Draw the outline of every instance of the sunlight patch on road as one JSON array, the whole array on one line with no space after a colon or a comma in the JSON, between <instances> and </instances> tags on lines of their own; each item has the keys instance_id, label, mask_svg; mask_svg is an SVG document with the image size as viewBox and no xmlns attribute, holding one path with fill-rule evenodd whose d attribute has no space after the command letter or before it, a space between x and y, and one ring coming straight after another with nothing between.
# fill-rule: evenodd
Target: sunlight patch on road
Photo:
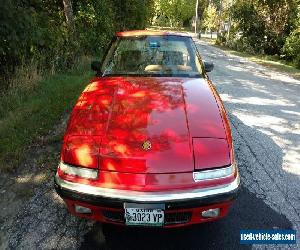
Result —
<instances>
[{"instance_id":1,"label":"sunlight patch on road","mask_svg":"<svg viewBox=\"0 0 300 250\"><path fill-rule=\"evenodd\" d=\"M66 205L65 204L63 200L57 193L53 191L53 192L50 193L50 196L51 200L57 204L59 204L63 206L65 208Z\"/></svg>"},{"instance_id":2,"label":"sunlight patch on road","mask_svg":"<svg viewBox=\"0 0 300 250\"><path fill-rule=\"evenodd\" d=\"M285 106L295 106L295 104L291 104L286 100L278 100L274 101L274 99L263 98L257 97L242 97L237 99L232 97L227 94L221 94L221 97L224 102L229 101L230 101L230 103L254 105L267 105L276 106L280 105Z\"/></svg>"},{"instance_id":3,"label":"sunlight patch on road","mask_svg":"<svg viewBox=\"0 0 300 250\"><path fill-rule=\"evenodd\" d=\"M299 84L300 86L300 81L293 78L289 76L278 72L272 71L269 72L271 78L275 80L282 81L286 83L290 83Z\"/></svg>"},{"instance_id":4,"label":"sunlight patch on road","mask_svg":"<svg viewBox=\"0 0 300 250\"><path fill-rule=\"evenodd\" d=\"M32 177L32 175L24 175L26 176L18 177L16 178L16 182L21 183L28 183L29 181Z\"/></svg>"},{"instance_id":5,"label":"sunlight patch on road","mask_svg":"<svg viewBox=\"0 0 300 250\"><path fill-rule=\"evenodd\" d=\"M287 110L280 110L284 113L285 113L293 115L300 116L300 112L298 112Z\"/></svg>"},{"instance_id":6,"label":"sunlight patch on road","mask_svg":"<svg viewBox=\"0 0 300 250\"><path fill-rule=\"evenodd\" d=\"M292 174L294 174L300 176L300 145L297 146L299 147L290 148L288 152L285 154L284 159L283 170L284 170Z\"/></svg>"},{"instance_id":7,"label":"sunlight patch on road","mask_svg":"<svg viewBox=\"0 0 300 250\"><path fill-rule=\"evenodd\" d=\"M231 70L238 71L246 71L244 68L235 66L228 65L225 67Z\"/></svg>"},{"instance_id":8,"label":"sunlight patch on road","mask_svg":"<svg viewBox=\"0 0 300 250\"><path fill-rule=\"evenodd\" d=\"M26 183L39 184L46 180L47 176L47 175L43 173L40 173L33 176L32 174L27 174L23 176L15 178L17 182L22 184Z\"/></svg>"},{"instance_id":9,"label":"sunlight patch on road","mask_svg":"<svg viewBox=\"0 0 300 250\"><path fill-rule=\"evenodd\" d=\"M300 128L296 125L292 127L288 125L288 121L286 119L280 118L273 116L267 115L263 115L247 114L242 111L236 111L232 114L237 117L246 125L252 127L256 129L262 133L267 135L282 149L284 154L283 158L282 169L287 172L296 175L300 176L300 142L296 145L286 138L282 139L281 134L287 134L300 135Z\"/></svg>"},{"instance_id":10,"label":"sunlight patch on road","mask_svg":"<svg viewBox=\"0 0 300 250\"><path fill-rule=\"evenodd\" d=\"M267 131L263 129L265 128L271 129L274 131L281 133L285 133L289 132L289 128L286 128L283 126L286 121L284 119L273 116L263 115L249 114L245 114L241 112L233 112L233 114L237 116L240 120L242 120L245 125L249 126L254 127L262 132L266 132ZM269 136L274 134L269 132Z\"/></svg>"}]
</instances>

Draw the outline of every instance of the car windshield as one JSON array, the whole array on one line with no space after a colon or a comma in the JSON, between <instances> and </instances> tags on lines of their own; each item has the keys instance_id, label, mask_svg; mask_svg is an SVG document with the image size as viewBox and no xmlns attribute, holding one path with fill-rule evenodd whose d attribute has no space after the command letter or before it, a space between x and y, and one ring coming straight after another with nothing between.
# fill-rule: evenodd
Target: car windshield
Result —
<instances>
[{"instance_id":1,"label":"car windshield","mask_svg":"<svg viewBox=\"0 0 300 250\"><path fill-rule=\"evenodd\" d=\"M198 77L202 77L202 69L200 61L197 55L195 45L190 37L186 37L167 35L169 36L149 36L127 37L117 37L115 41L112 44L103 62L102 67L103 76L117 75L152 76L159 76Z\"/></svg>"}]
</instances>

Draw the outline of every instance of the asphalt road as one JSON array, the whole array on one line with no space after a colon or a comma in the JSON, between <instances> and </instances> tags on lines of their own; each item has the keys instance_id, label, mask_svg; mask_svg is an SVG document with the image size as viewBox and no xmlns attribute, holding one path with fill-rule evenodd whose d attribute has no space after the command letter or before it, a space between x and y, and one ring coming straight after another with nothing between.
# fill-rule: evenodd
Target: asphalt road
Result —
<instances>
[{"instance_id":1,"label":"asphalt road","mask_svg":"<svg viewBox=\"0 0 300 250\"><path fill-rule=\"evenodd\" d=\"M230 212L229 216L222 220L207 224L172 230L154 229L128 228L103 225L76 218L67 213L62 202L53 189L52 174L50 170L48 175L44 176L44 168L35 161L27 163L32 164L31 168L26 167L18 172L14 179L4 176L0 178L0 188L2 212L0 216L1 242L0 247L4 249L185 249L228 249L273 248L300 249L300 144L300 82L289 77L275 72L236 56L231 56L222 51L203 42L197 42L200 51L204 59L215 63L215 69L210 75L218 90L225 104L231 122L237 160L240 168L242 187L240 195ZM298 229L298 245L263 246L255 245L239 245L239 230L244 229L276 229ZM54 152L58 147L50 144L39 148L30 158L36 157L46 152ZM14 189L15 185L25 190L29 188L33 191L30 199L15 198L20 189ZM13 202L17 202L14 210L8 206Z\"/></svg>"}]
</instances>

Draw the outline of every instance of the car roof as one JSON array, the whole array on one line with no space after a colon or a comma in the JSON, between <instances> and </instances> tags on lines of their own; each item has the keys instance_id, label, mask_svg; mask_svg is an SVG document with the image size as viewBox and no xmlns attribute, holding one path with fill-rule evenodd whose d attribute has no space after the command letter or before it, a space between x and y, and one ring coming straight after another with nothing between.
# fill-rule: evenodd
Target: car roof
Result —
<instances>
[{"instance_id":1,"label":"car roof","mask_svg":"<svg viewBox=\"0 0 300 250\"><path fill-rule=\"evenodd\" d=\"M116 36L120 37L124 37L141 36L175 36L188 37L192 37L187 33L182 33L170 31L166 31L160 30L159 31L155 30L133 30L129 31L124 31L118 32L117 31Z\"/></svg>"}]
</instances>

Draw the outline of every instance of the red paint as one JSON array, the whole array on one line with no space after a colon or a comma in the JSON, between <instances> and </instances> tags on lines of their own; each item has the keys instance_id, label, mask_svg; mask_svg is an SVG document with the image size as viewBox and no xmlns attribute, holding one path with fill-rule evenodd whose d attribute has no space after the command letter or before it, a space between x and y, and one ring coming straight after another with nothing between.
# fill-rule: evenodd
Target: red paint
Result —
<instances>
[{"instance_id":1,"label":"red paint","mask_svg":"<svg viewBox=\"0 0 300 250\"><path fill-rule=\"evenodd\" d=\"M228 144L231 162L234 162L235 160L234 154L233 143L230 125L226 112L224 105L215 87L211 82L212 81L208 80L208 83L210 87L213 94L214 95L218 105L222 119L223 124L226 135L226 137Z\"/></svg>"},{"instance_id":2,"label":"red paint","mask_svg":"<svg viewBox=\"0 0 300 250\"><path fill-rule=\"evenodd\" d=\"M63 157L63 161L67 163L71 163L72 165L85 167L89 168L93 168L97 169L98 168L98 164L99 150L100 144L96 137L86 136L77 136L67 135L69 136L65 136L65 141L63 147L62 155Z\"/></svg>"},{"instance_id":3,"label":"red paint","mask_svg":"<svg viewBox=\"0 0 300 250\"><path fill-rule=\"evenodd\" d=\"M193 142L195 158L195 168L196 170L200 170L220 167L221 166L227 166L231 164L229 150L227 141L226 139L206 138L193 138Z\"/></svg>"},{"instance_id":4,"label":"red paint","mask_svg":"<svg viewBox=\"0 0 300 250\"><path fill-rule=\"evenodd\" d=\"M69 164L83 165L79 163L84 161L86 167L94 167L98 158L98 166L102 170L130 173L169 173L192 172L194 168L192 138L208 137L226 139L226 134L223 127L222 120L215 98L212 93L209 85L205 79L140 77L142 78L106 77L108 78L96 78L88 85L76 104L71 116L66 133L64 147L62 151L62 160ZM145 152L142 148L142 143L146 140L150 140L152 145L151 150ZM209 164L210 156L205 160ZM213 155L210 159L215 162Z\"/></svg>"},{"instance_id":5,"label":"red paint","mask_svg":"<svg viewBox=\"0 0 300 250\"><path fill-rule=\"evenodd\" d=\"M139 36L165 36L169 35L184 36L189 36L189 35L182 33L175 32L169 31L160 31L142 30L133 30L131 31L126 31L118 32L117 31L116 36L121 37Z\"/></svg>"}]
</instances>

